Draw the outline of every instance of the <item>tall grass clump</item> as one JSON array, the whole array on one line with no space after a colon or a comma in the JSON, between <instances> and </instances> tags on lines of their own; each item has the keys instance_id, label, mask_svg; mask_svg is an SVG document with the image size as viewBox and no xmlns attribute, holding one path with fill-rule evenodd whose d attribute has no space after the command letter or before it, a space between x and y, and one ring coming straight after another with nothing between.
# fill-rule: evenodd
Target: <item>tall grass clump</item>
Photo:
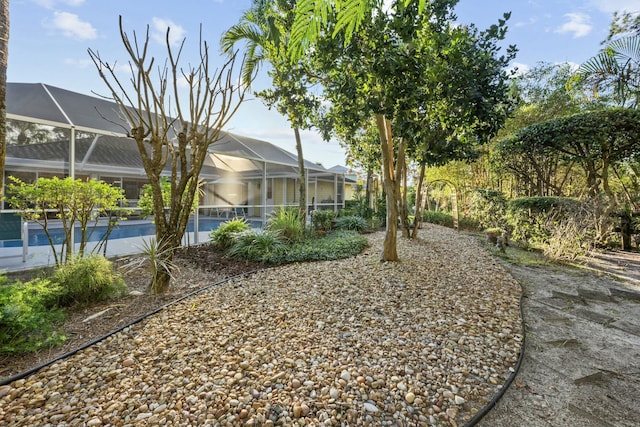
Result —
<instances>
[{"instance_id":1,"label":"tall grass clump","mask_svg":"<svg viewBox=\"0 0 640 427\"><path fill-rule=\"evenodd\" d=\"M364 232L369 228L369 224L367 220L361 216L353 215L348 215L336 218L335 223L336 229L341 230L347 230L356 231L360 233Z\"/></svg>"},{"instance_id":2,"label":"tall grass clump","mask_svg":"<svg viewBox=\"0 0 640 427\"><path fill-rule=\"evenodd\" d=\"M274 255L286 251L285 245L278 236L277 233L269 232L260 232L249 231L237 234L234 242L227 252L228 256L237 258L241 258L257 262L270 262Z\"/></svg>"},{"instance_id":3,"label":"tall grass clump","mask_svg":"<svg viewBox=\"0 0 640 427\"><path fill-rule=\"evenodd\" d=\"M69 305L75 303L87 303L104 300L123 295L127 289L123 278L114 269L113 263L103 256L93 255L87 257L75 259L65 264L58 266L51 277L51 281L59 285L63 291L61 305Z\"/></svg>"},{"instance_id":4,"label":"tall grass clump","mask_svg":"<svg viewBox=\"0 0 640 427\"><path fill-rule=\"evenodd\" d=\"M232 246L234 238L236 234L250 230L249 224L245 218L235 218L222 223L217 229L211 231L210 238L214 246L222 249L226 249Z\"/></svg>"},{"instance_id":5,"label":"tall grass clump","mask_svg":"<svg viewBox=\"0 0 640 427\"><path fill-rule=\"evenodd\" d=\"M303 238L305 230L305 228L301 221L301 216L297 207L287 207L278 209L271 213L265 228L268 232L277 234L282 240L289 242L294 242Z\"/></svg>"}]
</instances>

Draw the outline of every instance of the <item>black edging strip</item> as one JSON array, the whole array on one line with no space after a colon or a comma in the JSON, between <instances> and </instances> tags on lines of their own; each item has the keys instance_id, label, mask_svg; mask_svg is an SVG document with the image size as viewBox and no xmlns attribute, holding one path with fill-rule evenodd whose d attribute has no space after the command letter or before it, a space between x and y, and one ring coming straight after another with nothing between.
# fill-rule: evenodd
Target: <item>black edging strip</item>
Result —
<instances>
[{"instance_id":1,"label":"black edging strip","mask_svg":"<svg viewBox=\"0 0 640 427\"><path fill-rule=\"evenodd\" d=\"M26 377L52 364L69 357L118 333L156 314L165 309L186 299L238 278L246 277L255 273L266 269L252 271L229 277L194 291L162 306L109 333L89 342L78 348L55 358L31 369L0 381L0 386L8 385L12 382ZM522 324L522 342L521 349L518 360L513 373L509 377L503 386L487 405L484 406L470 421L463 425L463 427L474 427L496 405L506 392L515 379L521 367L524 356L526 340L526 335L523 306L523 301L524 293L520 284L521 290L520 301L519 301Z\"/></svg>"},{"instance_id":2,"label":"black edging strip","mask_svg":"<svg viewBox=\"0 0 640 427\"><path fill-rule=\"evenodd\" d=\"M4 379L0 381L0 386L8 385L12 382L26 377L52 364L69 357L118 333L162 311L171 306L200 293L206 292L213 288L239 278L247 277L259 271L268 270L266 269L260 269L243 273L229 277L191 292L177 299L163 305L119 328L89 342L76 349L61 355L40 365L18 374Z\"/></svg>"},{"instance_id":3,"label":"black edging strip","mask_svg":"<svg viewBox=\"0 0 640 427\"><path fill-rule=\"evenodd\" d=\"M473 418L462 427L475 427L489 411L494 408L497 403L501 399L515 379L521 367L523 361L526 341L526 333L524 316L523 303L524 291L521 284L518 283L521 289L520 301L519 301L522 325L522 341L521 350L514 371L503 385L496 395L492 398L490 402L482 408L479 412L475 414Z\"/></svg>"}]
</instances>

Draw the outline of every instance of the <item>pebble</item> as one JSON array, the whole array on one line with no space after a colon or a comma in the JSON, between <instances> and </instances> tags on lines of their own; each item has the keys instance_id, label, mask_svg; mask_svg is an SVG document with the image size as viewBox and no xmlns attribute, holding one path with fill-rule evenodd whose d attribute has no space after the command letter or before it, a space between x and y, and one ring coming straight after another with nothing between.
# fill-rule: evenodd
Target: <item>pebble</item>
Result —
<instances>
[{"instance_id":1,"label":"pebble","mask_svg":"<svg viewBox=\"0 0 640 427\"><path fill-rule=\"evenodd\" d=\"M379 410L376 405L368 402L365 402L363 405L366 411L369 412L378 412Z\"/></svg>"},{"instance_id":2,"label":"pebble","mask_svg":"<svg viewBox=\"0 0 640 427\"><path fill-rule=\"evenodd\" d=\"M332 426L461 425L488 402L515 366L522 343L518 285L474 239L451 230L426 225L420 241L397 240L400 263L379 263L378 255L385 233L367 234L372 246L361 255L346 260L288 265L237 278L175 304L105 340L26 377L0 387L0 424L10 426L33 425L206 425L289 426L318 425Z\"/></svg>"}]
</instances>

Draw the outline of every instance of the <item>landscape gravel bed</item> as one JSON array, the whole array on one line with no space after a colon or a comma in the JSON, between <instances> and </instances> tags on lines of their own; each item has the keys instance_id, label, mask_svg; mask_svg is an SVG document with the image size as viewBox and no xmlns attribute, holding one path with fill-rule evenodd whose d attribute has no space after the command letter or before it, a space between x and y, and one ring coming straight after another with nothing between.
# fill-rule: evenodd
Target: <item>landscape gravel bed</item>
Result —
<instances>
[{"instance_id":1,"label":"landscape gravel bed","mask_svg":"<svg viewBox=\"0 0 640 427\"><path fill-rule=\"evenodd\" d=\"M0 425L110 426L279 426L459 426L473 417L497 392L516 365L522 342L518 284L475 239L444 228L428 225L415 242L398 238L400 262L380 263L383 232L369 235L370 247L357 257L339 261L296 264L270 269L230 281L174 305L74 355L0 388Z\"/></svg>"}]
</instances>

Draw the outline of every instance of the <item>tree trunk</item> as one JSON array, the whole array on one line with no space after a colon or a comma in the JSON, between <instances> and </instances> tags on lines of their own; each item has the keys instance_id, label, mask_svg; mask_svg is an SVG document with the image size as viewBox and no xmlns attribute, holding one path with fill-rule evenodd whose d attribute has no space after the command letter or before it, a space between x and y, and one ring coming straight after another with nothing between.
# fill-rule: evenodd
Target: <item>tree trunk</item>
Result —
<instances>
[{"instance_id":1,"label":"tree trunk","mask_svg":"<svg viewBox=\"0 0 640 427\"><path fill-rule=\"evenodd\" d=\"M369 167L367 170L367 174L365 188L365 203L367 208L372 208L371 200L371 196L370 192L371 190L370 186L371 186L372 175L372 171Z\"/></svg>"},{"instance_id":2,"label":"tree trunk","mask_svg":"<svg viewBox=\"0 0 640 427\"><path fill-rule=\"evenodd\" d=\"M417 238L418 231L420 219L422 216L422 188L424 180L426 164L424 163L420 165L420 171L418 180L416 193L415 214L413 229L411 235L412 238Z\"/></svg>"},{"instance_id":3,"label":"tree trunk","mask_svg":"<svg viewBox=\"0 0 640 427\"><path fill-rule=\"evenodd\" d=\"M394 165L394 156L393 143L391 129L391 124L382 114L376 114L376 121L379 132L382 152L383 185L385 189L387 209L386 230L381 261L398 261L397 246L398 196L396 189L398 188Z\"/></svg>"},{"instance_id":4,"label":"tree trunk","mask_svg":"<svg viewBox=\"0 0 640 427\"><path fill-rule=\"evenodd\" d=\"M399 209L401 220L402 233L404 238L410 238L408 199L408 174L406 162L404 157L406 144L405 140L403 139L399 148L398 162L397 168L398 172L396 176L401 177L402 182L402 186L399 190L400 198L400 204Z\"/></svg>"},{"instance_id":5,"label":"tree trunk","mask_svg":"<svg viewBox=\"0 0 640 427\"><path fill-rule=\"evenodd\" d=\"M299 187L299 204L300 218L302 226L306 227L307 199L306 172L301 139L298 126L293 128L295 136L297 156L298 158L299 178L300 182Z\"/></svg>"},{"instance_id":6,"label":"tree trunk","mask_svg":"<svg viewBox=\"0 0 640 427\"><path fill-rule=\"evenodd\" d=\"M5 160L6 156L6 86L8 59L9 22L9 0L4 0L0 2L0 201L2 200L4 189Z\"/></svg>"},{"instance_id":7,"label":"tree trunk","mask_svg":"<svg viewBox=\"0 0 640 427\"><path fill-rule=\"evenodd\" d=\"M157 295L165 292L169 289L172 277L173 259L175 251L180 245L180 239L174 234L165 234L156 241L156 247L152 248L155 252L146 254L149 258L151 264L152 276L150 287L154 295Z\"/></svg>"}]
</instances>

